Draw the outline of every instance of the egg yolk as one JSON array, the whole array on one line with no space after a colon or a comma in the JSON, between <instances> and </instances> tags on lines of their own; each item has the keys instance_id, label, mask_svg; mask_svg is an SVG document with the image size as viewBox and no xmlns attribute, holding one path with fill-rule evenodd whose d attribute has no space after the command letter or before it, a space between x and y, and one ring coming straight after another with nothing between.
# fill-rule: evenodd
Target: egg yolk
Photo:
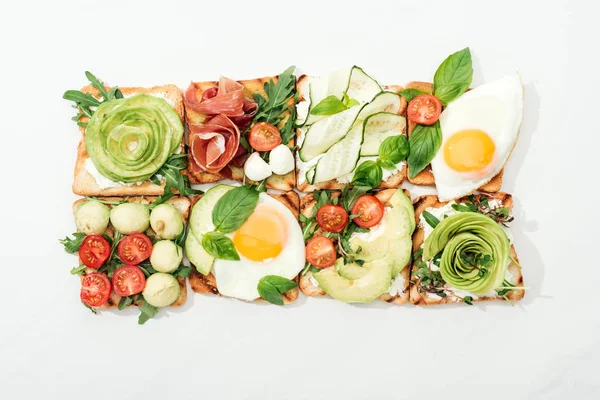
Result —
<instances>
[{"instance_id":1,"label":"egg yolk","mask_svg":"<svg viewBox=\"0 0 600 400\"><path fill-rule=\"evenodd\" d=\"M484 170L493 160L495 152L495 143L487 133L481 130L475 129L467 129L459 132L451 136L446 142L444 148L444 158L447 165L455 171L464 172L475 172Z\"/></svg>"},{"instance_id":2,"label":"egg yolk","mask_svg":"<svg viewBox=\"0 0 600 400\"><path fill-rule=\"evenodd\" d=\"M253 261L264 261L278 256L281 252L287 239L287 235L286 222L279 212L271 207L259 205L248 219L239 229L235 234L233 238L234 245L240 254Z\"/></svg>"}]
</instances>

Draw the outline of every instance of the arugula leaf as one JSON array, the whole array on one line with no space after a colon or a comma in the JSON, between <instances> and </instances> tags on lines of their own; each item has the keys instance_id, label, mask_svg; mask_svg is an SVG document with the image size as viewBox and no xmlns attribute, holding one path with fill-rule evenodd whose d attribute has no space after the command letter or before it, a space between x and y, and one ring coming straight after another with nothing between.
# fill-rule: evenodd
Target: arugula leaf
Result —
<instances>
[{"instance_id":1,"label":"arugula leaf","mask_svg":"<svg viewBox=\"0 0 600 400\"><path fill-rule=\"evenodd\" d=\"M418 125L417 124L409 139L409 145L410 151L407 160L410 172L409 177L413 178L417 175L432 161L442 144L442 136L439 119L435 124L430 126Z\"/></svg>"},{"instance_id":2,"label":"arugula leaf","mask_svg":"<svg viewBox=\"0 0 600 400\"><path fill-rule=\"evenodd\" d=\"M145 301L141 303L139 307L140 313L138 320L138 324L142 325L143 324L156 315L158 311L158 308L151 305Z\"/></svg>"},{"instance_id":3,"label":"arugula leaf","mask_svg":"<svg viewBox=\"0 0 600 400\"><path fill-rule=\"evenodd\" d=\"M165 187L164 194L158 197L152 205L152 208L157 205L163 203L172 197L171 188L178 190L181 196L189 196L204 193L200 190L192 189L190 186L188 177L179 172L187 167L187 154L171 154L163 165L150 179L154 184L161 185L160 175L165 179Z\"/></svg>"},{"instance_id":4,"label":"arugula leaf","mask_svg":"<svg viewBox=\"0 0 600 400\"><path fill-rule=\"evenodd\" d=\"M84 271L85 271L87 267L83 264L81 264L77 267L75 267L69 272L73 275L82 275Z\"/></svg>"},{"instance_id":5,"label":"arugula leaf","mask_svg":"<svg viewBox=\"0 0 600 400\"><path fill-rule=\"evenodd\" d=\"M89 80L93 87L97 89L100 93L104 99L105 101L110 99L107 91L106 91L104 83L94 76L91 72L87 71L85 71L86 78Z\"/></svg>"},{"instance_id":6,"label":"arugula leaf","mask_svg":"<svg viewBox=\"0 0 600 400\"><path fill-rule=\"evenodd\" d=\"M351 190L348 184L342 189L341 198L341 202L343 206L347 210L351 210L354 204L358 198L365 194L372 189L370 186L355 185Z\"/></svg>"},{"instance_id":7,"label":"arugula leaf","mask_svg":"<svg viewBox=\"0 0 600 400\"><path fill-rule=\"evenodd\" d=\"M375 188L381 183L383 176L383 172L381 167L376 161L368 160L360 164L356 170L353 177L352 182L353 184L363 186L367 186L371 188Z\"/></svg>"},{"instance_id":8,"label":"arugula leaf","mask_svg":"<svg viewBox=\"0 0 600 400\"><path fill-rule=\"evenodd\" d=\"M295 134L294 127L294 122L296 119L296 107L289 107L290 115L282 129L280 129L280 132L283 144L287 144L293 138Z\"/></svg>"},{"instance_id":9,"label":"arugula leaf","mask_svg":"<svg viewBox=\"0 0 600 400\"><path fill-rule=\"evenodd\" d=\"M427 92L414 88L408 88L403 90L398 93L401 96L408 102L410 102L415 97L419 95L426 94L427 94Z\"/></svg>"},{"instance_id":10,"label":"arugula leaf","mask_svg":"<svg viewBox=\"0 0 600 400\"><path fill-rule=\"evenodd\" d=\"M283 118L282 114L289 108L287 102L293 95L295 87L296 79L294 74L295 66L291 66L279 75L276 84L272 79L264 83L264 90L267 96L267 99L260 95L256 94L253 96L258 106L257 112L253 119L252 125L256 122L266 122L276 126Z\"/></svg>"},{"instance_id":11,"label":"arugula leaf","mask_svg":"<svg viewBox=\"0 0 600 400\"><path fill-rule=\"evenodd\" d=\"M421 257L423 252L423 248L422 247L417 250L417 251L413 253L412 257L413 261L415 261L420 257Z\"/></svg>"},{"instance_id":12,"label":"arugula leaf","mask_svg":"<svg viewBox=\"0 0 600 400\"><path fill-rule=\"evenodd\" d=\"M147 264L139 264L138 266L142 271L145 274L146 278L153 274L157 272L149 263L145 263Z\"/></svg>"},{"instance_id":13,"label":"arugula leaf","mask_svg":"<svg viewBox=\"0 0 600 400\"><path fill-rule=\"evenodd\" d=\"M473 300L472 296L465 296L464 298L463 296L463 300L466 304L470 305L473 305Z\"/></svg>"},{"instance_id":14,"label":"arugula leaf","mask_svg":"<svg viewBox=\"0 0 600 400\"><path fill-rule=\"evenodd\" d=\"M439 219L430 213L424 210L422 214L426 222L433 228L434 228L440 223Z\"/></svg>"},{"instance_id":15,"label":"arugula leaf","mask_svg":"<svg viewBox=\"0 0 600 400\"><path fill-rule=\"evenodd\" d=\"M389 161L394 167L386 169L395 169L395 164L399 163L405 159L409 153L409 146L408 141L405 135L399 135L395 136L391 136L386 138L381 144L378 151L379 159L383 162Z\"/></svg>"},{"instance_id":16,"label":"arugula leaf","mask_svg":"<svg viewBox=\"0 0 600 400\"><path fill-rule=\"evenodd\" d=\"M76 232L73 234L74 238L72 239L67 236L63 239L59 239L60 244L64 245L64 249L67 253L72 254L78 252L81 245L86 236L84 233Z\"/></svg>"},{"instance_id":17,"label":"arugula leaf","mask_svg":"<svg viewBox=\"0 0 600 400\"><path fill-rule=\"evenodd\" d=\"M202 245L206 252L216 258L227 260L232 260L236 261L240 260L239 256L231 239L227 237L221 232L207 232L202 237Z\"/></svg>"},{"instance_id":18,"label":"arugula leaf","mask_svg":"<svg viewBox=\"0 0 600 400\"><path fill-rule=\"evenodd\" d=\"M121 298L118 304L118 308L119 310L123 310L133 303L133 300L131 296L127 296L125 297L121 297Z\"/></svg>"},{"instance_id":19,"label":"arugula leaf","mask_svg":"<svg viewBox=\"0 0 600 400\"><path fill-rule=\"evenodd\" d=\"M66 90L63 95L63 99L77 103L77 107L82 107L86 108L99 106L101 102L89 93L84 93L78 90Z\"/></svg>"},{"instance_id":20,"label":"arugula leaf","mask_svg":"<svg viewBox=\"0 0 600 400\"><path fill-rule=\"evenodd\" d=\"M88 309L94 314L96 315L97 314L97 310L86 304L82 302L82 305Z\"/></svg>"},{"instance_id":21,"label":"arugula leaf","mask_svg":"<svg viewBox=\"0 0 600 400\"><path fill-rule=\"evenodd\" d=\"M269 275L262 277L257 286L259 296L270 303L278 305L283 305L284 303L281 297L282 294L297 287L297 284L289 279L274 275Z\"/></svg>"},{"instance_id":22,"label":"arugula leaf","mask_svg":"<svg viewBox=\"0 0 600 400\"><path fill-rule=\"evenodd\" d=\"M434 95L440 100L443 105L446 105L464 93L469 87L472 81L473 70L470 50L468 47L451 55L443 61L436 71L434 78Z\"/></svg>"},{"instance_id":23,"label":"arugula leaf","mask_svg":"<svg viewBox=\"0 0 600 400\"><path fill-rule=\"evenodd\" d=\"M225 233L235 232L248 218L254 211L258 201L259 195L257 191L250 186L240 186L228 191L218 200L212 213L212 221L216 230Z\"/></svg>"},{"instance_id":24,"label":"arugula leaf","mask_svg":"<svg viewBox=\"0 0 600 400\"><path fill-rule=\"evenodd\" d=\"M179 268L172 273L175 276L187 278L190 276L191 272L191 267L189 266L181 265Z\"/></svg>"},{"instance_id":25,"label":"arugula leaf","mask_svg":"<svg viewBox=\"0 0 600 400\"><path fill-rule=\"evenodd\" d=\"M345 110L348 108L343 102L334 95L331 95L326 97L317 104L310 112L312 115L316 115L327 116L336 114Z\"/></svg>"}]
</instances>

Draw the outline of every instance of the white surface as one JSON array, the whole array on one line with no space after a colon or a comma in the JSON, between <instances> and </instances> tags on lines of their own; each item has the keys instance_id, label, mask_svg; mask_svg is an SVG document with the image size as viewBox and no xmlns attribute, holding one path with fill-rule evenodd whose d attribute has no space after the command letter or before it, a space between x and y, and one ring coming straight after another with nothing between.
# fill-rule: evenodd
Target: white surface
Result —
<instances>
[{"instance_id":1,"label":"white surface","mask_svg":"<svg viewBox=\"0 0 600 400\"><path fill-rule=\"evenodd\" d=\"M598 86L596 38L600 36L593 2L453 1L400 2L371 0L360 8L317 1L231 4L223 0L185 4L123 1L1 2L0 9L2 143L0 154L5 185L2 198L2 237L0 297L4 306L0 318L0 399L51 399L408 399L423 398L466 399L591 399L600 396L597 368L600 360L598 296L598 214L588 212L598 197ZM352 306L330 300L301 298L294 306L282 308L190 294L187 304L139 327L135 310L94 316L78 303L79 279L68 274L76 259L64 253L56 240L75 230L71 212L72 171L79 134L71 118L74 110L61 97L64 90L84 86L87 68L110 84L146 86L174 82L184 89L191 80L213 80L221 74L234 78L249 78L278 73L293 63L316 76L347 65L359 64L385 84L429 79L445 56L468 45L473 50L475 86L519 70L525 83L525 113L521 136L506 169L503 190L515 193L515 242L530 290L522 303L513 308L504 304L423 308L384 305Z\"/></svg>"}]
</instances>

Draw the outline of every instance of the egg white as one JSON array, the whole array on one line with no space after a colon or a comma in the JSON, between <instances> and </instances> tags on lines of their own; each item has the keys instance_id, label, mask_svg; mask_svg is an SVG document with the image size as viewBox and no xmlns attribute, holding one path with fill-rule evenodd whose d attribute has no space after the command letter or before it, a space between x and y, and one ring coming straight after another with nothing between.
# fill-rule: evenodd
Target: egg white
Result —
<instances>
[{"instance_id":1,"label":"egg white","mask_svg":"<svg viewBox=\"0 0 600 400\"><path fill-rule=\"evenodd\" d=\"M264 204L276 210L286 222L287 232L287 240L280 254L276 257L264 262L257 262L250 260L239 254L241 261L233 261L217 259L214 262L212 272L215 277L218 290L223 295L249 301L259 298L257 286L261 278L268 275L275 275L290 279L294 279L304 267L305 261L305 250L302 232L298 221L289 209L280 202L264 193L260 193L258 205ZM227 235L232 238L233 234Z\"/></svg>"},{"instance_id":2,"label":"egg white","mask_svg":"<svg viewBox=\"0 0 600 400\"><path fill-rule=\"evenodd\" d=\"M515 74L478 87L465 93L457 99L450 103L440 115L440 125L443 138L442 146L431 163L439 198L442 202L458 198L471 193L488 182L500 172L511 153L518 136L523 116L523 87L520 76ZM469 172L459 172L452 169L445 163L443 150L448 139L456 133L468 129L478 129L487 133L495 143L495 154L491 163L483 174L477 176Z\"/></svg>"}]
</instances>

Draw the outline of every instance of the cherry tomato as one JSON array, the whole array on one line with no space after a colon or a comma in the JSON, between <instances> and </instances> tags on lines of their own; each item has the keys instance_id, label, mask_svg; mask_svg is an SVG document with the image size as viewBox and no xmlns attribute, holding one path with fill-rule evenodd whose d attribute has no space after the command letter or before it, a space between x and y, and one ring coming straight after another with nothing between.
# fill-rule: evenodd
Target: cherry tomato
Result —
<instances>
[{"instance_id":1,"label":"cherry tomato","mask_svg":"<svg viewBox=\"0 0 600 400\"><path fill-rule=\"evenodd\" d=\"M260 122L253 125L249 133L248 140L251 147L258 151L269 151L280 145L282 141L280 131L275 126L265 122Z\"/></svg>"},{"instance_id":2,"label":"cherry tomato","mask_svg":"<svg viewBox=\"0 0 600 400\"><path fill-rule=\"evenodd\" d=\"M110 296L111 288L111 284L107 276L101 273L91 273L83 277L81 284L80 298L82 302L91 307L97 307L102 305L107 302Z\"/></svg>"},{"instance_id":3,"label":"cherry tomato","mask_svg":"<svg viewBox=\"0 0 600 400\"><path fill-rule=\"evenodd\" d=\"M106 261L110 257L111 247L106 239L99 235L88 235L83 241L79 249L79 256L84 265L89 268L97 269L101 267Z\"/></svg>"},{"instance_id":4,"label":"cherry tomato","mask_svg":"<svg viewBox=\"0 0 600 400\"><path fill-rule=\"evenodd\" d=\"M146 279L144 274L138 266L127 265L117 269L114 273L112 279L112 283L113 289L118 295L123 297L128 296L142 292L145 286Z\"/></svg>"},{"instance_id":5,"label":"cherry tomato","mask_svg":"<svg viewBox=\"0 0 600 400\"><path fill-rule=\"evenodd\" d=\"M359 226L365 228L370 228L378 224L382 219L384 215L384 207L381 201L376 197L372 195L363 195L357 200L352 208L351 213L358 216L352 220Z\"/></svg>"},{"instance_id":6,"label":"cherry tomato","mask_svg":"<svg viewBox=\"0 0 600 400\"><path fill-rule=\"evenodd\" d=\"M136 265L150 257L152 250L152 242L144 233L137 233L124 237L118 245L118 254L120 259L127 265Z\"/></svg>"},{"instance_id":7,"label":"cherry tomato","mask_svg":"<svg viewBox=\"0 0 600 400\"><path fill-rule=\"evenodd\" d=\"M417 95L408 105L407 112L408 118L415 123L425 125L433 125L439 118L442 108L440 100L434 96L429 94Z\"/></svg>"},{"instance_id":8,"label":"cherry tomato","mask_svg":"<svg viewBox=\"0 0 600 400\"><path fill-rule=\"evenodd\" d=\"M331 239L323 236L315 236L307 243L305 251L306 253L306 258L309 263L318 268L326 268L332 266L335 262L337 257L335 247Z\"/></svg>"},{"instance_id":9,"label":"cherry tomato","mask_svg":"<svg viewBox=\"0 0 600 400\"><path fill-rule=\"evenodd\" d=\"M318 209L316 215L316 219L319 226L326 231L331 232L341 232L347 224L348 220L348 215L345 209L339 205L327 204Z\"/></svg>"}]
</instances>

